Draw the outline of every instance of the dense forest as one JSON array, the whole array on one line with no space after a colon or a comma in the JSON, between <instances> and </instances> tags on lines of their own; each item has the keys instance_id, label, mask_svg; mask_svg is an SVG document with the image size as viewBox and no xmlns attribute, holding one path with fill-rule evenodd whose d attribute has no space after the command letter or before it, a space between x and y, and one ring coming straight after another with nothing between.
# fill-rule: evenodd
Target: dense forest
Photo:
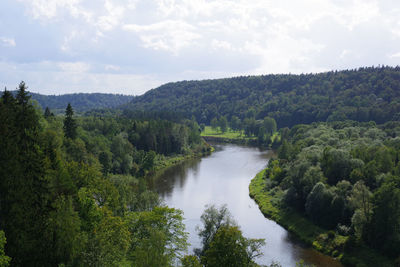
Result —
<instances>
[{"instance_id":1,"label":"dense forest","mask_svg":"<svg viewBox=\"0 0 400 267\"><path fill-rule=\"evenodd\" d=\"M247 76L224 79L196 81L184 81L165 84L142 95L136 97L125 107L131 110L140 111L168 111L177 113L190 118L194 115L198 123L210 124L212 119L224 116L231 122L233 115L243 124L245 119L253 119L258 120L268 116L275 119L279 128L292 126L302 123L306 124L319 121L353 120L362 122L373 121L379 124L392 120L400 120L400 67L382 67L359 68L355 70L331 71L326 73L293 75L289 74L254 76Z\"/></svg>"},{"instance_id":2,"label":"dense forest","mask_svg":"<svg viewBox=\"0 0 400 267\"><path fill-rule=\"evenodd\" d=\"M394 260L400 260L400 206L400 122L391 122L378 126L373 122L363 123L351 121L344 122L316 123L308 125L297 125L290 130L286 128L281 130L283 142L278 151L277 158L270 161L263 178L264 193L271 197L271 202L274 206L284 209L291 209L307 217L315 224L330 231L327 236L321 235L313 244L315 248L326 249L330 247L331 251L326 251L337 257L342 251L349 252L363 246L367 246ZM341 259L346 265L355 266L360 258L345 257ZM331 237L331 244L326 244Z\"/></svg>"},{"instance_id":3,"label":"dense forest","mask_svg":"<svg viewBox=\"0 0 400 267\"><path fill-rule=\"evenodd\" d=\"M125 117L75 117L72 106L68 104L64 116L45 115L32 105L24 83L22 82L15 98L9 91L4 91L0 100L0 266L54 266L169 266L178 260L187 247L187 235L184 229L181 211L164 206L157 195L146 187L146 174L161 166L172 156L209 153L210 148L200 138L199 127L195 121L186 120L179 124L166 121L143 121Z\"/></svg>"},{"instance_id":4,"label":"dense forest","mask_svg":"<svg viewBox=\"0 0 400 267\"><path fill-rule=\"evenodd\" d=\"M133 99L133 96L117 94L91 93L81 93L58 95L46 95L30 92L28 94L32 98L30 99L37 101L43 110L47 107L52 110L52 112L59 114L64 112L66 106L69 102L74 108L75 112L85 112L94 109L108 109L115 108L122 105L127 103ZM14 97L17 93L17 91L12 91Z\"/></svg>"}]
</instances>

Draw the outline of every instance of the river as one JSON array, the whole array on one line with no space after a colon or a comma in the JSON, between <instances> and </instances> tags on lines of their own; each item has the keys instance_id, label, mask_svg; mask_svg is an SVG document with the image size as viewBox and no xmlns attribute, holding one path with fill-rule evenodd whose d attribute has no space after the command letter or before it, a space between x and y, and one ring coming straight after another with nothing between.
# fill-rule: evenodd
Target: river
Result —
<instances>
[{"instance_id":1,"label":"river","mask_svg":"<svg viewBox=\"0 0 400 267\"><path fill-rule=\"evenodd\" d=\"M320 266L342 266L338 262L309 248L305 247L283 228L273 221L265 218L254 201L249 196L249 191L248 187L251 179L261 170L265 167L272 154L272 151L262 151L256 148L227 144L217 144L215 152L210 156L199 159L189 160L176 166L169 168L156 179L153 186L168 206L183 210L185 219L186 231L189 231L190 254L194 248L200 247L200 240L197 235L196 226L201 226L200 217L207 204L226 205L241 229L245 237L258 238L265 238L266 245L263 249L264 255L256 260L259 264L269 264L273 261L279 262L283 266L295 266L297 261L303 259L305 263Z\"/></svg>"}]
</instances>

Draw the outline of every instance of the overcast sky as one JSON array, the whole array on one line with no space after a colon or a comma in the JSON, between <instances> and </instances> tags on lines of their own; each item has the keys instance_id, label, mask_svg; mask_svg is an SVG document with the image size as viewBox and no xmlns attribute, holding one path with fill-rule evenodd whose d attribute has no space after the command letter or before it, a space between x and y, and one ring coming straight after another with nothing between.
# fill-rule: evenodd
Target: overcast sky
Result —
<instances>
[{"instance_id":1,"label":"overcast sky","mask_svg":"<svg viewBox=\"0 0 400 267\"><path fill-rule=\"evenodd\" d=\"M0 86L14 89L21 80L25 80L31 91L46 94L59 94L79 92L107 92L139 95L166 82L184 80L229 77L240 75L280 73L304 73L369 66L381 64L395 66L400 64L400 0L394 0L250 0L53 0L0 0Z\"/></svg>"}]
</instances>

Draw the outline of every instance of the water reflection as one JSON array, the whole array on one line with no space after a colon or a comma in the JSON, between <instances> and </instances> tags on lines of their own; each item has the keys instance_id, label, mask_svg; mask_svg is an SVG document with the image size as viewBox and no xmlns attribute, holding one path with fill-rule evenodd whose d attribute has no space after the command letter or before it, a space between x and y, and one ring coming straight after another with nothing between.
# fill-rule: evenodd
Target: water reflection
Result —
<instances>
[{"instance_id":1,"label":"water reflection","mask_svg":"<svg viewBox=\"0 0 400 267\"><path fill-rule=\"evenodd\" d=\"M168 169L154 181L154 188L169 206L178 208L184 211L186 229L189 233L190 253L194 247L200 247L200 241L197 235L196 226L200 225L200 217L206 204L227 204L229 209L237 221L246 237L259 238L265 238L267 243L264 249L264 256L256 262L263 264L269 264L273 261L278 261L284 266L294 266L299 259L304 259L306 263L311 263L317 266L342 266L334 260L304 246L293 238L287 231L273 221L264 218L254 201L249 197L248 186L251 180L259 170L265 167L272 152L258 150L260 149L233 145L215 145L216 151L210 156L200 159L189 160L181 164Z\"/></svg>"},{"instance_id":2,"label":"water reflection","mask_svg":"<svg viewBox=\"0 0 400 267\"><path fill-rule=\"evenodd\" d=\"M201 161L201 159L190 159L177 165L171 167L163 171L163 173L157 176L151 178L150 184L158 193L162 199L170 198L174 190L184 189L185 183L190 172L194 174L193 177L197 177L196 174Z\"/></svg>"}]
</instances>

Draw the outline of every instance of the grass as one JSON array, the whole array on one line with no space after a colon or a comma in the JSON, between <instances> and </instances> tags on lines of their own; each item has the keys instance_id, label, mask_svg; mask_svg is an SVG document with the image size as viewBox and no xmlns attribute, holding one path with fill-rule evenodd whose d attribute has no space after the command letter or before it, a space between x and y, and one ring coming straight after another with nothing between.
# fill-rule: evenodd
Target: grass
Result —
<instances>
[{"instance_id":1,"label":"grass","mask_svg":"<svg viewBox=\"0 0 400 267\"><path fill-rule=\"evenodd\" d=\"M264 177L265 171L264 169L253 178L249 186L250 196L255 200L263 214L267 217L275 221L297 237L305 243L311 246L315 249L327 255L338 258L346 266L396 266L392 260L367 247L363 246L352 245L352 249L344 249L350 237L340 235L317 226L302 215L295 211L290 209L286 209L273 203L278 203L275 192L266 190Z\"/></svg>"},{"instance_id":2,"label":"grass","mask_svg":"<svg viewBox=\"0 0 400 267\"><path fill-rule=\"evenodd\" d=\"M212 129L211 126L205 126L205 128L203 132L202 131L201 136L208 136L224 138L233 139L244 139L245 137L244 133L241 131L235 131L229 128L227 132L223 133L221 131Z\"/></svg>"}]
</instances>

